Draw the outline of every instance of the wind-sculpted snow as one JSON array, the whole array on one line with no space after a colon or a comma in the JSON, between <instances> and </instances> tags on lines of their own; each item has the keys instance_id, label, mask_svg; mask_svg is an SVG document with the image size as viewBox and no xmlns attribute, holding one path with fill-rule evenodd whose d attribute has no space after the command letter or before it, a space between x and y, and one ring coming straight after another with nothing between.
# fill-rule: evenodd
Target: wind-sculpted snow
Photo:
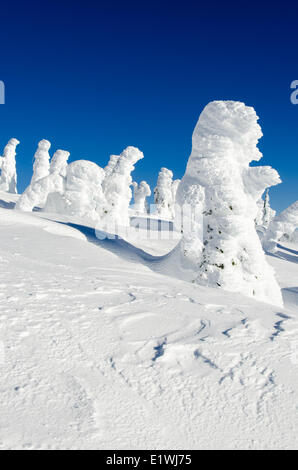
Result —
<instances>
[{"instance_id":1,"label":"wind-sculpted snow","mask_svg":"<svg viewBox=\"0 0 298 470\"><path fill-rule=\"evenodd\" d=\"M46 140L41 140L38 145L38 148L34 156L33 175L31 181L31 186L37 181L49 175L50 167L50 157L49 150L51 146L50 142Z\"/></svg>"},{"instance_id":2,"label":"wind-sculpted snow","mask_svg":"<svg viewBox=\"0 0 298 470\"><path fill-rule=\"evenodd\" d=\"M173 219L175 215L175 204L177 189L179 185L180 181L178 180L173 181L173 172L165 168L161 168L158 178L156 187L154 190L154 201L156 213L157 215L166 219Z\"/></svg>"},{"instance_id":3,"label":"wind-sculpted snow","mask_svg":"<svg viewBox=\"0 0 298 470\"><path fill-rule=\"evenodd\" d=\"M257 227L266 231L268 228L271 222L274 218L276 215L276 211L271 208L270 203L269 191L267 188L264 199L260 198L258 202L257 201L258 207L258 213L255 221Z\"/></svg>"},{"instance_id":4,"label":"wind-sculpted snow","mask_svg":"<svg viewBox=\"0 0 298 470\"><path fill-rule=\"evenodd\" d=\"M151 191L150 187L147 182L143 181L142 180L139 184L135 182L132 183L133 190L134 204L134 209L136 212L136 214L144 214L148 213L149 209L149 204L148 206L147 198L151 196Z\"/></svg>"},{"instance_id":5,"label":"wind-sculpted snow","mask_svg":"<svg viewBox=\"0 0 298 470\"><path fill-rule=\"evenodd\" d=\"M298 392L297 380L298 323L296 317L298 301L298 247L280 249L284 254L289 253L297 260L269 256L268 260L276 268L279 282L285 294L285 308L281 309L238 294L192 284L158 273L158 257L142 258L135 247L119 240L99 241L90 227L76 226L71 216L64 217L69 224L54 222L56 216L41 212L24 214L0 208L0 314L2 350L0 400L1 428L0 449L293 449L298 448L297 430L298 426L295 397ZM161 241L153 240L152 251L158 253ZM17 198L4 193L3 198L7 204Z\"/></svg>"},{"instance_id":6,"label":"wind-sculpted snow","mask_svg":"<svg viewBox=\"0 0 298 470\"><path fill-rule=\"evenodd\" d=\"M144 158L143 152L133 146L128 146L121 154L118 158L112 156L108 165L105 170L106 175L103 181L103 189L106 200L106 204L103 217L100 223L104 227L111 233L118 233L118 227L129 227L129 205L132 198L132 192L130 187L132 183L132 179L131 174L134 169L134 165L140 160Z\"/></svg>"},{"instance_id":7,"label":"wind-sculpted snow","mask_svg":"<svg viewBox=\"0 0 298 470\"><path fill-rule=\"evenodd\" d=\"M3 191L14 194L17 194L17 183L16 160L16 147L20 142L14 138L9 141L4 150L3 157L0 157L0 172L1 170L0 179L0 190Z\"/></svg>"},{"instance_id":8,"label":"wind-sculpted snow","mask_svg":"<svg viewBox=\"0 0 298 470\"><path fill-rule=\"evenodd\" d=\"M177 199L182 206L189 197L189 192L197 194L195 207L203 212L203 238L200 244L192 226L190 233L184 228L181 246L181 256L191 262L196 266L195 280L201 284L241 293L266 302L282 305L280 289L275 279L274 272L266 261L255 227L255 221L258 211L257 203L265 189L280 182L279 174L270 167L249 167L250 161L261 159L262 155L257 147L258 141L262 135L261 129L257 122L258 118L253 108L246 106L242 103L229 101L215 101L206 106L200 117L193 134L193 144L185 175L179 187Z\"/></svg>"},{"instance_id":9,"label":"wind-sculpted snow","mask_svg":"<svg viewBox=\"0 0 298 470\"><path fill-rule=\"evenodd\" d=\"M70 153L62 150L57 150L52 158L50 166L49 175L37 180L33 179L33 181L20 197L16 204L16 209L27 212L31 212L34 207L44 207L46 203L49 194L54 193L63 194L65 189L66 172L67 168L67 163Z\"/></svg>"},{"instance_id":10,"label":"wind-sculpted snow","mask_svg":"<svg viewBox=\"0 0 298 470\"><path fill-rule=\"evenodd\" d=\"M106 201L102 189L102 184L105 174L104 170L94 163L81 160L83 161L75 161L67 166L65 188L62 193L56 192L49 194L44 210L45 212L65 214L93 220L97 221L103 217L103 212L106 205Z\"/></svg>"},{"instance_id":11,"label":"wind-sculpted snow","mask_svg":"<svg viewBox=\"0 0 298 470\"><path fill-rule=\"evenodd\" d=\"M271 224L270 224L265 236L263 242L264 249L269 252L275 253L277 250L277 244L280 239L285 235L290 239L294 236L294 232L298 229L298 200L290 206L272 220Z\"/></svg>"}]
</instances>

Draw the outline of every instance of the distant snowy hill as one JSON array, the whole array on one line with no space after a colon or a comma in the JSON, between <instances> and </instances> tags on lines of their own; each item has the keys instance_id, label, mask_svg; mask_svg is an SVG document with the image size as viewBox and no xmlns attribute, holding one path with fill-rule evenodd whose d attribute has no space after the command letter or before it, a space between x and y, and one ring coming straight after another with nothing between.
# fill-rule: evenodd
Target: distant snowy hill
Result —
<instances>
[{"instance_id":1,"label":"distant snowy hill","mask_svg":"<svg viewBox=\"0 0 298 470\"><path fill-rule=\"evenodd\" d=\"M267 261L275 268L286 306L282 309L240 295L196 285L164 275L160 269L159 257L175 247L175 240L97 240L93 226L85 227L83 221L36 212L25 214L12 210L19 196L0 193L0 417L0 448L37 449L239 449L298 448L298 316L298 244L280 245L277 254L267 256Z\"/></svg>"}]
</instances>

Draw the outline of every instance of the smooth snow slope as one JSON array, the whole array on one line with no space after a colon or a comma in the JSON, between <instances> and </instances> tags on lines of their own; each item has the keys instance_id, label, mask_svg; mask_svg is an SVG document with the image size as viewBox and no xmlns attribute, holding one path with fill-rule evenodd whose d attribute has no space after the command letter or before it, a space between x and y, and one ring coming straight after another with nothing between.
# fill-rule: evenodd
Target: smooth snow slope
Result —
<instances>
[{"instance_id":1,"label":"smooth snow slope","mask_svg":"<svg viewBox=\"0 0 298 470\"><path fill-rule=\"evenodd\" d=\"M74 222L73 226L47 220L42 213L23 214L11 210L17 197L1 193L0 202L0 448L37 449L157 449L298 448L298 352L298 321L297 317L298 291L298 247L293 245L280 248L276 256L268 256L268 260L276 269L285 299L285 308L279 310L243 296L197 286L159 274L157 259L124 241L98 241L94 236L94 230ZM147 242L143 246L153 245L151 252L157 253L158 241Z\"/></svg>"}]
</instances>

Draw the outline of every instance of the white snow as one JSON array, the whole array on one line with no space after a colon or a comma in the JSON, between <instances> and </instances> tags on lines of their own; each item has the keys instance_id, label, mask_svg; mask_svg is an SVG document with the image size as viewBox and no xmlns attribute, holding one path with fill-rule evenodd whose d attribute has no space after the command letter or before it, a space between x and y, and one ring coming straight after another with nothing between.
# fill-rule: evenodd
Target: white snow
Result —
<instances>
[{"instance_id":1,"label":"white snow","mask_svg":"<svg viewBox=\"0 0 298 470\"><path fill-rule=\"evenodd\" d=\"M298 200L290 206L272 220L266 233L263 242L264 249L269 252L273 252L273 253L277 251L277 243L282 237L286 235L289 239L294 236L294 232L297 230L298 224Z\"/></svg>"},{"instance_id":2,"label":"white snow","mask_svg":"<svg viewBox=\"0 0 298 470\"><path fill-rule=\"evenodd\" d=\"M173 172L166 168L161 168L160 172L158 177L157 184L154 190L154 201L156 213L157 215L166 219L173 219L175 215L175 202L177 190L180 181L178 180L173 181Z\"/></svg>"},{"instance_id":3,"label":"white snow","mask_svg":"<svg viewBox=\"0 0 298 470\"><path fill-rule=\"evenodd\" d=\"M137 214L144 214L148 213L149 209L149 204L148 206L147 198L151 196L151 191L150 187L146 181L141 181L139 184L135 182L132 183L133 190L134 206L134 210L135 210Z\"/></svg>"},{"instance_id":4,"label":"white snow","mask_svg":"<svg viewBox=\"0 0 298 470\"><path fill-rule=\"evenodd\" d=\"M50 157L49 150L51 146L50 142L46 140L41 140L38 145L38 148L34 156L33 175L31 181L31 186L37 181L44 177L49 176L50 166Z\"/></svg>"},{"instance_id":5,"label":"white snow","mask_svg":"<svg viewBox=\"0 0 298 470\"><path fill-rule=\"evenodd\" d=\"M4 148L3 156L0 159L0 190L3 191L14 194L17 194L17 183L16 160L16 148L19 143L18 139L12 138Z\"/></svg>"},{"instance_id":6,"label":"white snow","mask_svg":"<svg viewBox=\"0 0 298 470\"><path fill-rule=\"evenodd\" d=\"M66 178L64 192L53 192L48 195L47 201L44 210L51 213L57 213L76 216L82 218L97 221L103 217L103 212L106 205L106 201L102 189L102 182L105 175L105 171L93 162L81 160L69 164L66 171Z\"/></svg>"},{"instance_id":7,"label":"white snow","mask_svg":"<svg viewBox=\"0 0 298 470\"><path fill-rule=\"evenodd\" d=\"M131 174L134 170L134 165L140 160L144 158L143 153L135 147L129 146L123 151L119 157L112 155L109 164L105 169L106 175L103 181L102 186L106 201L106 206L104 210L103 217L100 224L107 229L110 233L117 233L121 232L121 227L125 227L129 226L129 207L132 196L132 192L130 187L132 183L132 178Z\"/></svg>"},{"instance_id":8,"label":"white snow","mask_svg":"<svg viewBox=\"0 0 298 470\"><path fill-rule=\"evenodd\" d=\"M63 194L65 190L67 163L70 153L63 150L57 150L53 156L50 165L49 174L41 178L37 178L34 174L30 184L18 200L15 209L26 212L31 212L35 206L42 208L45 206L49 194L54 193Z\"/></svg>"},{"instance_id":9,"label":"white snow","mask_svg":"<svg viewBox=\"0 0 298 470\"><path fill-rule=\"evenodd\" d=\"M283 245L276 254L265 257L274 268L284 296L284 308L278 308L238 294L174 279L175 265L169 275L162 274L162 263L149 253L162 254L172 248L173 240L139 240L138 248L128 240L96 240L93 228L75 218L38 212L24 214L11 210L18 196L0 193L0 355L0 412L1 420L0 449L298 449L298 317L298 244Z\"/></svg>"},{"instance_id":10,"label":"white snow","mask_svg":"<svg viewBox=\"0 0 298 470\"><path fill-rule=\"evenodd\" d=\"M231 101L215 101L208 104L201 114L193 134L192 143L192 152L189 159L186 172L178 189L177 202L182 206L191 200L195 210L202 213L203 237L195 231L192 225L183 228L183 237L180 250L181 257L180 264L185 266L185 261L192 263L194 274L193 279L200 284L240 293L281 306L282 302L281 292L276 281L272 267L267 262L255 226L258 209L257 203L267 187L281 183L278 173L270 167L249 167L250 162L260 160L262 156L257 146L259 140L262 135L261 129L257 122L258 118L253 108L245 106L243 103ZM173 254L178 263L177 256L177 249ZM198 230L202 230L198 220Z\"/></svg>"}]
</instances>

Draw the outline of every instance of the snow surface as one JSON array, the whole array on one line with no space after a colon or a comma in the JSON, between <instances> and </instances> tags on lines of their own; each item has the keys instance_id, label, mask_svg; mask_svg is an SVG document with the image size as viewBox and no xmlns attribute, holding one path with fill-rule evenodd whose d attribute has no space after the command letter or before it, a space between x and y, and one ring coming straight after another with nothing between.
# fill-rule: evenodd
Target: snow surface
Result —
<instances>
[{"instance_id":1,"label":"snow surface","mask_svg":"<svg viewBox=\"0 0 298 470\"><path fill-rule=\"evenodd\" d=\"M171 250L176 241L158 240L155 235L152 240L97 240L93 228L74 218L37 212L23 214L13 210L17 196L0 192L0 375L0 449L298 449L298 320L297 315L298 293L298 244L280 245L277 254L267 256L267 261L275 268L284 299L284 308L278 308L238 294L196 285L162 274L158 255Z\"/></svg>"}]
</instances>

